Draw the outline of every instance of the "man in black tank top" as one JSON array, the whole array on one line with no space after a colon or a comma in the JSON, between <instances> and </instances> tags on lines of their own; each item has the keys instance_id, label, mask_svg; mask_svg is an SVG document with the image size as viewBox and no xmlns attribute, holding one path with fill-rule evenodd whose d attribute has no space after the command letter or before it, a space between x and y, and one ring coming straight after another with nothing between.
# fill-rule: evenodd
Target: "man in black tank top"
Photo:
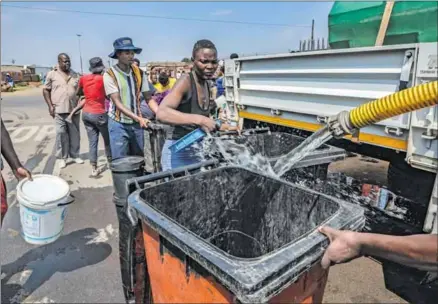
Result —
<instances>
[{"instance_id":1,"label":"man in black tank top","mask_svg":"<svg viewBox=\"0 0 438 304\"><path fill-rule=\"evenodd\" d=\"M162 122L174 126L174 130L167 138L163 148L162 159L162 170L166 170L184 166L199 162L201 158L192 147L186 149L175 154L171 153L168 148L177 140L181 138L193 130L200 127L206 132L211 132L216 130L216 122L209 116L216 110L216 105L210 91L210 86L208 82L213 78L218 65L217 49L211 41L207 40L200 40L194 44L192 55L193 67L192 73L184 74L180 77L170 93L165 97L158 110L157 115L157 119Z\"/></svg>"}]
</instances>

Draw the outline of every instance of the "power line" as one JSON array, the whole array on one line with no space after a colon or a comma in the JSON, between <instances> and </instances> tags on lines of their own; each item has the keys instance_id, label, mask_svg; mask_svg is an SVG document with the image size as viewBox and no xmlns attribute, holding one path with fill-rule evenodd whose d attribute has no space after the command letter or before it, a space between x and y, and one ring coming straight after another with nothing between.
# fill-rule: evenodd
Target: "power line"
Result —
<instances>
[{"instance_id":1,"label":"power line","mask_svg":"<svg viewBox=\"0 0 438 304\"><path fill-rule=\"evenodd\" d=\"M26 9L46 11L73 13L83 14L100 15L114 16L131 17L143 18L156 19L173 20L188 21L203 22L218 23L239 24L250 25L269 26L284 27L295 27L308 28L312 25L294 25L288 24L266 23L250 22L231 20L217 20L204 19L192 18L160 16L149 15L131 14L114 13L104 12L97 12L85 11L62 9L42 8L23 6L18 6L6 4L2 4L1 7L6 7Z\"/></svg>"}]
</instances>

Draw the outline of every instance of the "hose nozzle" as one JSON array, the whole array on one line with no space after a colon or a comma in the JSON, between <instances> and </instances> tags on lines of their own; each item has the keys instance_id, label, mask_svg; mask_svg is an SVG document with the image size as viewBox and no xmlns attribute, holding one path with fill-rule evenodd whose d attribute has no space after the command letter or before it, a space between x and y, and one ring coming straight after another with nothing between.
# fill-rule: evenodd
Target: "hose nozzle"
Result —
<instances>
[{"instance_id":1,"label":"hose nozzle","mask_svg":"<svg viewBox=\"0 0 438 304\"><path fill-rule=\"evenodd\" d=\"M355 129L351 123L350 118L350 112L346 111L342 111L336 115L329 117L327 124L329 129L334 137L336 138L340 138L347 134L352 134L353 130L355 130Z\"/></svg>"}]
</instances>

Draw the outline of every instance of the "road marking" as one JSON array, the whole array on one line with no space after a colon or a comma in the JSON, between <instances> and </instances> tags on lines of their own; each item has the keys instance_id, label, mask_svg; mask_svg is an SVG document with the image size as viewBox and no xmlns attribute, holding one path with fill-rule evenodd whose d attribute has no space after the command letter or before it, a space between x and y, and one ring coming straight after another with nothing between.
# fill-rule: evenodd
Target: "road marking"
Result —
<instances>
[{"instance_id":1,"label":"road marking","mask_svg":"<svg viewBox=\"0 0 438 304\"><path fill-rule=\"evenodd\" d=\"M15 144L22 143L31 139L32 139L36 142L40 142L47 137L51 137L56 135L56 130L54 125L50 124L51 125L40 125L36 126L36 125L31 126L27 125L26 126L14 127L8 128L12 142Z\"/></svg>"},{"instance_id":2,"label":"road marking","mask_svg":"<svg viewBox=\"0 0 438 304\"><path fill-rule=\"evenodd\" d=\"M54 135L56 134L56 130L54 125L43 125L38 133L38 135L33 139L38 142L43 140L46 136L48 137L53 134Z\"/></svg>"},{"instance_id":3,"label":"road marking","mask_svg":"<svg viewBox=\"0 0 438 304\"><path fill-rule=\"evenodd\" d=\"M16 189L15 189L11 191L10 191L7 196L7 201L12 203L8 204L8 208L12 208L15 204L16 206L18 199L17 201L16 194ZM17 206L18 208L18 205Z\"/></svg>"},{"instance_id":4,"label":"road marking","mask_svg":"<svg viewBox=\"0 0 438 304\"><path fill-rule=\"evenodd\" d=\"M109 237L113 236L117 237L118 233L113 227L112 224L108 224L105 228L102 228L98 229L98 233L94 237L90 236L85 238L91 239L85 244L89 245L90 244L94 244L106 242L109 240Z\"/></svg>"},{"instance_id":5,"label":"road marking","mask_svg":"<svg viewBox=\"0 0 438 304\"><path fill-rule=\"evenodd\" d=\"M58 176L59 178L61 169L60 166L60 161L61 161L60 159L56 159L52 174L52 175L57 176Z\"/></svg>"},{"instance_id":6,"label":"road marking","mask_svg":"<svg viewBox=\"0 0 438 304\"><path fill-rule=\"evenodd\" d=\"M20 234L19 231L14 230L14 229L9 228L7 229L9 237L14 238Z\"/></svg>"},{"instance_id":7,"label":"road marking","mask_svg":"<svg viewBox=\"0 0 438 304\"><path fill-rule=\"evenodd\" d=\"M55 303L55 301L47 297L44 297L38 300L34 300L32 297L28 297L23 303Z\"/></svg>"},{"instance_id":8,"label":"road marking","mask_svg":"<svg viewBox=\"0 0 438 304\"><path fill-rule=\"evenodd\" d=\"M14 130L10 136L13 143L15 144L24 142L32 138L33 135L37 132L38 132L39 127L37 126L23 126ZM22 133L25 131L25 134L20 137L19 135Z\"/></svg>"},{"instance_id":9,"label":"road marking","mask_svg":"<svg viewBox=\"0 0 438 304\"><path fill-rule=\"evenodd\" d=\"M23 271L22 271L20 275L19 281L21 284L25 283L32 273L32 270L28 269L27 269Z\"/></svg>"}]
</instances>

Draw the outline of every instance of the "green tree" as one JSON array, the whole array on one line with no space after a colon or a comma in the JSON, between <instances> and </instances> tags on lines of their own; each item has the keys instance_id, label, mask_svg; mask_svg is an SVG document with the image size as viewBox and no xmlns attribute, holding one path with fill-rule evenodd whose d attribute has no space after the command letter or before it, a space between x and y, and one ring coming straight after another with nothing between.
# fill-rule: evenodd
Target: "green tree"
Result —
<instances>
[{"instance_id":1,"label":"green tree","mask_svg":"<svg viewBox=\"0 0 438 304\"><path fill-rule=\"evenodd\" d=\"M186 57L182 59L181 62L183 62L188 63L192 61L188 58Z\"/></svg>"}]
</instances>

